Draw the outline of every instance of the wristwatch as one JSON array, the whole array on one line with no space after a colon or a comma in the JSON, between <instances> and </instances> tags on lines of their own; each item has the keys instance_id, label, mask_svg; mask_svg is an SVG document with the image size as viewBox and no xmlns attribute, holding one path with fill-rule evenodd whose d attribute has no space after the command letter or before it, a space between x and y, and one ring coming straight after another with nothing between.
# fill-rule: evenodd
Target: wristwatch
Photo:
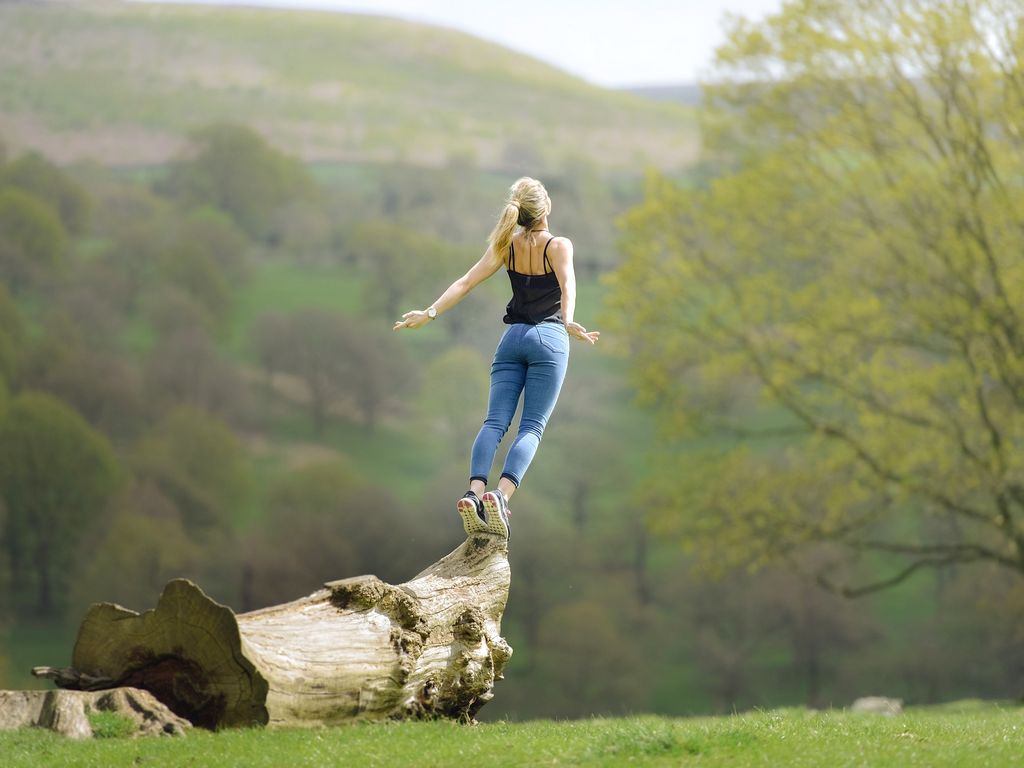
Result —
<instances>
[{"instance_id":1,"label":"wristwatch","mask_svg":"<svg viewBox=\"0 0 1024 768\"><path fill-rule=\"evenodd\" d=\"M432 319L436 318L437 314L437 310L435 306L431 305L431 306L427 308L426 312L428 317Z\"/></svg>"}]
</instances>

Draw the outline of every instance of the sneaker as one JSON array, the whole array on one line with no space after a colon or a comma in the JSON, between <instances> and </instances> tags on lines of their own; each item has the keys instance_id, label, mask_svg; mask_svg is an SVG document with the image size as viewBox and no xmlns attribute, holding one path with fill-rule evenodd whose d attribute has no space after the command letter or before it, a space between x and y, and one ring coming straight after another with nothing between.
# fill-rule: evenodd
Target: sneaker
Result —
<instances>
[{"instance_id":1,"label":"sneaker","mask_svg":"<svg viewBox=\"0 0 1024 768\"><path fill-rule=\"evenodd\" d=\"M463 520L464 528L467 535L489 531L482 501L473 491L467 491L465 495L457 501L457 509Z\"/></svg>"},{"instance_id":2,"label":"sneaker","mask_svg":"<svg viewBox=\"0 0 1024 768\"><path fill-rule=\"evenodd\" d=\"M497 534L506 538L510 537L510 513L505 496L500 490L487 491L482 498L483 506L487 516L487 524L485 530L491 533Z\"/></svg>"}]
</instances>

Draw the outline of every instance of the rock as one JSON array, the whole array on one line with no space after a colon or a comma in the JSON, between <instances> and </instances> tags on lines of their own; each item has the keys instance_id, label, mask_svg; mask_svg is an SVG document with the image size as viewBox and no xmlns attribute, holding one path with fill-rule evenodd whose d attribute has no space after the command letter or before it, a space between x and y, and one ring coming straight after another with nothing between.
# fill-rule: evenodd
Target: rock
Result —
<instances>
[{"instance_id":1,"label":"rock","mask_svg":"<svg viewBox=\"0 0 1024 768\"><path fill-rule=\"evenodd\" d=\"M111 712L119 714L134 724L134 735L174 735L183 733L192 726L188 721L176 715L147 691L126 687L94 692L64 690L0 691L0 731L34 726L48 728L71 738L91 738L94 734L88 716L95 712Z\"/></svg>"},{"instance_id":2,"label":"rock","mask_svg":"<svg viewBox=\"0 0 1024 768\"><path fill-rule=\"evenodd\" d=\"M856 712L863 712L883 715L888 716L894 716L902 713L902 699L898 699L876 696L858 698L853 703L851 707L851 711Z\"/></svg>"}]
</instances>

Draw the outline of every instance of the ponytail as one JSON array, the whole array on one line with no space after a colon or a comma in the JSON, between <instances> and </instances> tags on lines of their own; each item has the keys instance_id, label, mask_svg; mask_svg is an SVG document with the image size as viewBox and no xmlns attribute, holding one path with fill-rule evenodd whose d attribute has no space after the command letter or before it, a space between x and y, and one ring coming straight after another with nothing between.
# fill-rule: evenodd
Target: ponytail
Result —
<instances>
[{"instance_id":1,"label":"ponytail","mask_svg":"<svg viewBox=\"0 0 1024 768\"><path fill-rule=\"evenodd\" d=\"M543 185L538 181L529 177L521 177L510 187L508 199L488 240L490 249L508 265L510 260L508 255L514 231L517 225L528 228L550 211L550 199Z\"/></svg>"},{"instance_id":2,"label":"ponytail","mask_svg":"<svg viewBox=\"0 0 1024 768\"><path fill-rule=\"evenodd\" d=\"M515 226L517 225L521 209L517 203L510 201L505 205L495 226L489 237L488 242L493 253L501 257L508 266L508 256Z\"/></svg>"}]
</instances>

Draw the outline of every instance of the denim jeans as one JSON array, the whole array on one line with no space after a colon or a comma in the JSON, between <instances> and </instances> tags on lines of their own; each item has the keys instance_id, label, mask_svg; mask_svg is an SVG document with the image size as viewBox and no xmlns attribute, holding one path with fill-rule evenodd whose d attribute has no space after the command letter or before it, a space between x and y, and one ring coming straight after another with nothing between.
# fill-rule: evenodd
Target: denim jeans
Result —
<instances>
[{"instance_id":1,"label":"denim jeans","mask_svg":"<svg viewBox=\"0 0 1024 768\"><path fill-rule=\"evenodd\" d=\"M485 421L474 442L471 457L471 479L478 479L486 483L497 448L511 422L522 393L523 409L518 432L507 455L501 476L509 479L518 487L535 454L548 420L557 400L566 372L569 354L569 338L563 324L551 322L536 325L517 323L507 328L498 344L492 364L488 410Z\"/></svg>"}]
</instances>

